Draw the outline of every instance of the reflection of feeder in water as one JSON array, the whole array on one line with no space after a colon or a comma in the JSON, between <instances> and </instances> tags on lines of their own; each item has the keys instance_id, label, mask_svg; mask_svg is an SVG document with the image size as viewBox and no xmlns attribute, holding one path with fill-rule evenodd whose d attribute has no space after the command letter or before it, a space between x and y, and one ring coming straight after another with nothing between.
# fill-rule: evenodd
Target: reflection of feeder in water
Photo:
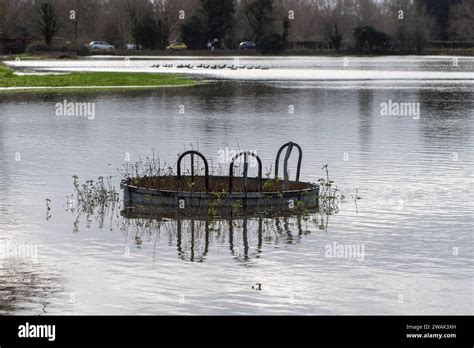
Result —
<instances>
[{"instance_id":1,"label":"reflection of feeder in water","mask_svg":"<svg viewBox=\"0 0 474 348\"><path fill-rule=\"evenodd\" d=\"M245 151L235 154L230 163L228 176L219 176L209 175L209 167L207 159L199 152L194 150L185 152L177 160L177 175L165 176L137 177L129 178L122 181L121 186L124 191L124 208L129 209L139 209L145 212L168 213L186 213L191 217L204 214L217 215L232 213L246 213L277 211L290 211L295 209L310 209L318 207L319 185L300 181L300 173L302 158L302 149L298 144L290 142L280 147L275 160L275 177L263 180L262 175L262 163L259 157L253 152ZM293 181L289 179L288 161L294 147L299 153L296 177ZM191 156L191 175L185 177L181 173L181 163L184 157ZM205 175L195 175L194 160L196 156L201 158L204 163ZM249 162L251 158L255 159L258 165L258 176L254 178L248 176ZM243 156L243 177L234 177L235 162ZM278 176L281 154L286 147L286 152L283 164L283 179Z\"/></svg>"},{"instance_id":2,"label":"reflection of feeder in water","mask_svg":"<svg viewBox=\"0 0 474 348\"><path fill-rule=\"evenodd\" d=\"M265 216L235 217L222 218L215 220L181 217L174 219L163 218L150 219L150 217L145 218L141 215L129 216L130 212L123 211L122 215L129 219L128 221L137 226L146 226L142 232L158 234L169 233L170 245L175 243L170 241L175 239L178 255L182 260L194 262L203 262L213 250L225 245L227 250L238 261L246 261L257 258L263 251L265 245L294 244L300 242L302 236L309 233L306 222L318 223L307 215ZM151 225L155 227L150 229Z\"/></svg>"},{"instance_id":3,"label":"reflection of feeder in water","mask_svg":"<svg viewBox=\"0 0 474 348\"><path fill-rule=\"evenodd\" d=\"M176 221L177 225L177 247L179 258L193 262L203 262L209 250L209 222L198 221L194 220L180 220L182 219Z\"/></svg>"}]
</instances>

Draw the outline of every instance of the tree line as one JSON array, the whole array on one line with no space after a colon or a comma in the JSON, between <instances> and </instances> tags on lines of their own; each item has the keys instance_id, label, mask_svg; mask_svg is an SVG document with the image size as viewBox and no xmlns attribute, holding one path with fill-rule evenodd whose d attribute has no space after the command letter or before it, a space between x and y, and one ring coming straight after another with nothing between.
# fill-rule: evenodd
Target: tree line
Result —
<instances>
[{"instance_id":1,"label":"tree line","mask_svg":"<svg viewBox=\"0 0 474 348\"><path fill-rule=\"evenodd\" d=\"M429 41L474 41L474 1L468 0L234 0L0 0L0 39L41 38L47 46L59 44L79 47L92 40L104 40L122 49L131 42L140 48L152 50L163 49L171 42L185 42L189 49L237 49L241 41L253 41L262 52L277 52L282 51L297 43L304 45L309 42L324 42L324 48L375 51L393 50L398 51L421 51Z\"/></svg>"}]
</instances>

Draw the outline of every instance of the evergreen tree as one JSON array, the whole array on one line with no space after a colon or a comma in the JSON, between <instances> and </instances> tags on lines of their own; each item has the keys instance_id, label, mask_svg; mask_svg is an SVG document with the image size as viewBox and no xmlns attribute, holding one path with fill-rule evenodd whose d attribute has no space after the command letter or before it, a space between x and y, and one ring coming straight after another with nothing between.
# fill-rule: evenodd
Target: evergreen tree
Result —
<instances>
[{"instance_id":1,"label":"evergreen tree","mask_svg":"<svg viewBox=\"0 0 474 348\"><path fill-rule=\"evenodd\" d=\"M203 18L205 18L207 28L206 33L210 40L218 39L217 45L220 47L224 41L234 22L235 8L234 0L201 0L201 6L200 10L202 14Z\"/></svg>"},{"instance_id":2,"label":"evergreen tree","mask_svg":"<svg viewBox=\"0 0 474 348\"><path fill-rule=\"evenodd\" d=\"M245 12L248 22L253 31L254 35L254 39L257 43L265 35L272 33L275 19L275 15L274 0L256 0L247 5Z\"/></svg>"},{"instance_id":3,"label":"evergreen tree","mask_svg":"<svg viewBox=\"0 0 474 348\"><path fill-rule=\"evenodd\" d=\"M330 40L334 48L338 53L340 50L343 38L343 35L339 33L337 22L335 22L334 25L334 36L331 32L330 39Z\"/></svg>"},{"instance_id":4,"label":"evergreen tree","mask_svg":"<svg viewBox=\"0 0 474 348\"><path fill-rule=\"evenodd\" d=\"M458 0L419 0L421 5L424 5L428 13L434 17L438 28L437 35L439 40L450 40L449 25L449 19L451 7L461 2Z\"/></svg>"},{"instance_id":5,"label":"evergreen tree","mask_svg":"<svg viewBox=\"0 0 474 348\"><path fill-rule=\"evenodd\" d=\"M289 32L290 26L290 21L288 17L285 17L283 21L283 28L282 39L285 50L286 49L288 45Z\"/></svg>"},{"instance_id":6,"label":"evergreen tree","mask_svg":"<svg viewBox=\"0 0 474 348\"><path fill-rule=\"evenodd\" d=\"M188 48L192 50L199 49L205 49L208 41L208 32L206 27L205 18L199 13L193 13L185 22L181 27L181 40L186 44Z\"/></svg>"},{"instance_id":7,"label":"evergreen tree","mask_svg":"<svg viewBox=\"0 0 474 348\"><path fill-rule=\"evenodd\" d=\"M44 39L46 45L50 46L54 37L59 30L59 26L58 21L57 14L53 3L48 1L41 4L39 14L39 21L38 23L39 29Z\"/></svg>"}]
</instances>

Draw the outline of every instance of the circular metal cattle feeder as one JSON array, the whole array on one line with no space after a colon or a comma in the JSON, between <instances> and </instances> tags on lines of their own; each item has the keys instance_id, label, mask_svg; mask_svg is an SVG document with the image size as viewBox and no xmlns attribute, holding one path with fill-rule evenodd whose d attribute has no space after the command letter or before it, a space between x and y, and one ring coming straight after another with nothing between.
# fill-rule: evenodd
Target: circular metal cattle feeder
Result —
<instances>
[{"instance_id":1,"label":"circular metal cattle feeder","mask_svg":"<svg viewBox=\"0 0 474 348\"><path fill-rule=\"evenodd\" d=\"M173 176L138 177L130 178L122 181L121 187L124 191L124 206L126 210L142 213L148 213L170 215L178 214L207 215L220 215L228 213L253 213L283 211L299 211L317 208L318 204L319 185L299 180L302 157L301 146L290 141L278 150L275 162L275 178L262 178L262 162L256 154L248 151L239 152L231 159L228 176L210 176L208 161L202 153L193 150L185 152L179 156L177 164L177 175ZM294 147L298 149L299 154L295 181L289 179L288 160ZM258 165L258 177L248 177L249 161L250 156L254 158ZM181 162L187 155L191 156L191 168L190 175L182 175ZM196 175L194 164L195 155L201 158L204 164L204 175ZM243 174L240 178L234 176L235 161L243 156ZM287 148L283 165L284 176L281 180L278 175L280 158L282 151Z\"/></svg>"}]
</instances>

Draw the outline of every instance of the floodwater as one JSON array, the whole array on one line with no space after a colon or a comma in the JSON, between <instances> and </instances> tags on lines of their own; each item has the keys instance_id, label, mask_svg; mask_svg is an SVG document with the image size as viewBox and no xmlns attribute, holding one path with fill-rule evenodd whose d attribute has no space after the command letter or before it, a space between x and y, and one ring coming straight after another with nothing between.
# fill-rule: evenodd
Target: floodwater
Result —
<instances>
[{"instance_id":1,"label":"floodwater","mask_svg":"<svg viewBox=\"0 0 474 348\"><path fill-rule=\"evenodd\" d=\"M314 57L265 58L257 57L225 57L217 59L210 59L206 57L185 57L171 58L142 57L138 59L131 57L99 57L93 59L54 61L15 61L8 63L27 72L33 70L37 72L42 71L56 72L75 71L109 71L179 73L222 79L261 81L323 81L327 80L338 81L370 81L377 80L405 82L448 82L453 83L460 82L473 84L474 76L473 58L457 57L399 57L365 58L344 57L338 58ZM233 66L237 69L228 69Z\"/></svg>"},{"instance_id":2,"label":"floodwater","mask_svg":"<svg viewBox=\"0 0 474 348\"><path fill-rule=\"evenodd\" d=\"M350 58L345 67L343 58L304 58L240 58L238 64L268 66L269 70L234 70L175 69L203 77L208 83L196 87L127 92L0 95L0 314L465 314L473 314L472 280L473 272L474 58L442 57ZM264 173L270 172L279 146L288 141L298 142L304 150L301 179L314 182L326 175L321 168L328 163L330 175L346 198L336 214L328 216L252 217L212 221L128 219L120 216L120 209L90 216L68 211L67 199L73 192L73 174L81 181L111 176L117 189L120 181L117 171L128 158L133 162L155 150L162 161L174 166L178 152L196 148L212 160L212 167L226 172L228 164L222 162L222 154L242 149L256 151L264 163ZM170 58L141 60L103 59L67 62L14 62L18 67L53 71L94 70L161 71L167 68L151 68L152 64L170 63ZM56 103L73 102L94 103L95 117L56 115ZM384 104L414 103L410 114L398 115L383 113ZM204 62L209 58L174 58L173 65ZM339 246L353 248L355 254L328 253ZM235 59L220 59L217 64L232 64ZM48 213L45 200L51 199L51 209Z\"/></svg>"}]
</instances>

